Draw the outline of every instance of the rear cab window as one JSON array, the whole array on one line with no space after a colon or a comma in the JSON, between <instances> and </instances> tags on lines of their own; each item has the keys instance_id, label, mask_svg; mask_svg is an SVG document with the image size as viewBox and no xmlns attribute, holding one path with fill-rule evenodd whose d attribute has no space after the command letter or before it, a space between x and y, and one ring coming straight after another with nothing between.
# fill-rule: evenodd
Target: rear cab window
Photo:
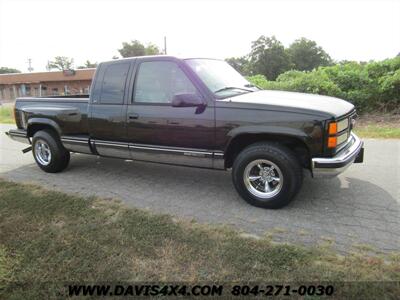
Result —
<instances>
[{"instance_id":1,"label":"rear cab window","mask_svg":"<svg viewBox=\"0 0 400 300\"><path fill-rule=\"evenodd\" d=\"M127 62L122 62L106 64L100 67L97 72L99 73L96 79L95 86L93 92L93 103L108 104L123 104L124 100L125 90L126 83L129 72L130 65L131 65L130 61L125 61Z\"/></svg>"}]
</instances>

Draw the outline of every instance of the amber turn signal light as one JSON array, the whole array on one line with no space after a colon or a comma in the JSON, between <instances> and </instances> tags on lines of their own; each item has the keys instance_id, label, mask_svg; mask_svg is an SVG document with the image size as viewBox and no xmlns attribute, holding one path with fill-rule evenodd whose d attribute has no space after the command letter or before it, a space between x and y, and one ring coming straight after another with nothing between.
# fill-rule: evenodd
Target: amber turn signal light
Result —
<instances>
[{"instance_id":1,"label":"amber turn signal light","mask_svg":"<svg viewBox=\"0 0 400 300\"><path fill-rule=\"evenodd\" d=\"M328 131L329 135L333 135L337 133L337 123L335 122L331 122L329 125Z\"/></svg>"},{"instance_id":2,"label":"amber turn signal light","mask_svg":"<svg viewBox=\"0 0 400 300\"><path fill-rule=\"evenodd\" d=\"M328 140L328 148L335 148L337 145L337 137L329 137Z\"/></svg>"}]
</instances>

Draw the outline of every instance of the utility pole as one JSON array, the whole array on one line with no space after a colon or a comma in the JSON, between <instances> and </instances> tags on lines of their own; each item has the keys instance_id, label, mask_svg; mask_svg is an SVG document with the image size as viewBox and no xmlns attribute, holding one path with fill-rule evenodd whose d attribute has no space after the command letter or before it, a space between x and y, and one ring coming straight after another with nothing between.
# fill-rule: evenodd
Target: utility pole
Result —
<instances>
[{"instance_id":1,"label":"utility pole","mask_svg":"<svg viewBox=\"0 0 400 300\"><path fill-rule=\"evenodd\" d=\"M167 52L167 43L166 36L164 36L164 53L166 56Z\"/></svg>"},{"instance_id":2,"label":"utility pole","mask_svg":"<svg viewBox=\"0 0 400 300\"><path fill-rule=\"evenodd\" d=\"M32 65L32 59L30 58L28 58L28 71L30 72L34 71L33 70L31 63Z\"/></svg>"}]
</instances>

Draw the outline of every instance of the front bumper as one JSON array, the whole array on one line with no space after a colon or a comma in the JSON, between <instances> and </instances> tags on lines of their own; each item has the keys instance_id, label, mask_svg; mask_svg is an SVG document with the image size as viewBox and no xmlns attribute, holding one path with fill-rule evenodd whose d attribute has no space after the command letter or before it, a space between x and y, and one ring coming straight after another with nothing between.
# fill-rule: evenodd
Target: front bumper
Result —
<instances>
[{"instance_id":1,"label":"front bumper","mask_svg":"<svg viewBox=\"0 0 400 300\"><path fill-rule=\"evenodd\" d=\"M344 171L353 163L359 163L363 162L363 157L364 153L363 142L353 133L351 133L350 146L340 152L335 156L331 158L312 158L311 164L313 177L332 177L336 176Z\"/></svg>"},{"instance_id":2,"label":"front bumper","mask_svg":"<svg viewBox=\"0 0 400 300\"><path fill-rule=\"evenodd\" d=\"M27 134L27 132L26 130L16 129L12 129L7 132L6 133L7 136L16 141L28 144L31 144L31 142Z\"/></svg>"}]
</instances>

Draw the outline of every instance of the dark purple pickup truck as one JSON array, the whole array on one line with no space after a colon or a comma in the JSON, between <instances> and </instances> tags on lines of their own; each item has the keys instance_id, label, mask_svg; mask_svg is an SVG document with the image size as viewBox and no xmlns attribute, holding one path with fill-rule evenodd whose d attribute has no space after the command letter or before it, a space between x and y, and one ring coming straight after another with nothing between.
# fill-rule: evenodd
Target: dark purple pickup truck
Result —
<instances>
[{"instance_id":1,"label":"dark purple pickup truck","mask_svg":"<svg viewBox=\"0 0 400 300\"><path fill-rule=\"evenodd\" d=\"M198 58L180 59L169 56L149 56L102 62L98 67L92 84L90 96L83 97L65 96L49 98L21 98L16 100L15 113L17 128L7 133L11 138L31 144L25 151L33 150L33 156L40 168L47 172L59 172L67 168L70 158L70 152L84 153L102 156L224 170L231 169L234 185L241 196L252 205L268 208L279 208L289 203L301 188L304 168L309 170L313 176L325 175L332 176L339 174L353 163L363 161L363 143L352 131L355 121L356 113L353 105L337 98L299 93L261 90L250 83L224 61Z\"/></svg>"}]
</instances>

